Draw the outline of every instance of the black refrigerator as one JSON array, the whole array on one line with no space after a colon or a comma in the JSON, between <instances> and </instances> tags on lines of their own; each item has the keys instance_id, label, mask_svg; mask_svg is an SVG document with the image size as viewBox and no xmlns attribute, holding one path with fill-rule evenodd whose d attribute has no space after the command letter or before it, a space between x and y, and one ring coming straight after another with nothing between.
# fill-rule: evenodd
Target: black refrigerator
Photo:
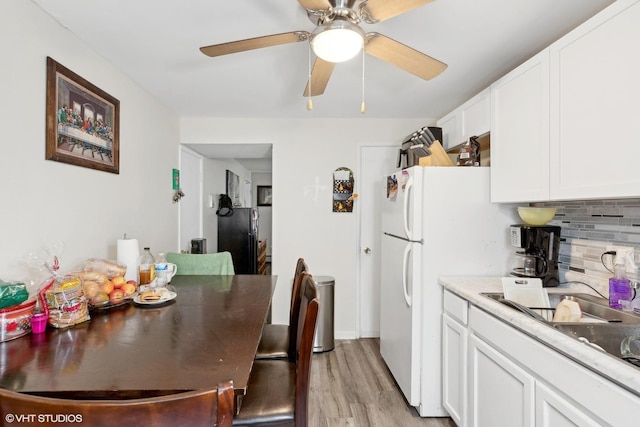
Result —
<instances>
[{"instance_id":1,"label":"black refrigerator","mask_svg":"<svg viewBox=\"0 0 640 427\"><path fill-rule=\"evenodd\" d=\"M255 208L233 208L232 214L225 216L217 215L218 223L218 252L222 252L226 251L231 252L235 274L258 274L258 210Z\"/></svg>"}]
</instances>

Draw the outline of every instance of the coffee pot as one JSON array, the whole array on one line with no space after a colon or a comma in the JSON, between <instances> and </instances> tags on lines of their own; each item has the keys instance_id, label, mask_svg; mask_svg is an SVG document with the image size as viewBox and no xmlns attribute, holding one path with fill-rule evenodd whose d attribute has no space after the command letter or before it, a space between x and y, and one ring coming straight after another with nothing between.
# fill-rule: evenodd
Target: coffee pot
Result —
<instances>
[{"instance_id":1,"label":"coffee pot","mask_svg":"<svg viewBox=\"0 0 640 427\"><path fill-rule=\"evenodd\" d=\"M532 278L541 278L544 287L554 287L559 285L558 262L560 239L560 232L561 228L558 226L549 226L511 225L510 232L512 245L520 249L516 251L514 259L514 264L510 273L512 276Z\"/></svg>"}]
</instances>

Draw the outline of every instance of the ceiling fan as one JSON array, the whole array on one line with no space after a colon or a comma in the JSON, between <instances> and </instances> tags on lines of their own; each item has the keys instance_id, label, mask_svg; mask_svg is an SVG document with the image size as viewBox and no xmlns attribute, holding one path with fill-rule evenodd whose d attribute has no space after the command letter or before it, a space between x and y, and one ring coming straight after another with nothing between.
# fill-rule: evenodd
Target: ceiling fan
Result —
<instances>
[{"instance_id":1,"label":"ceiling fan","mask_svg":"<svg viewBox=\"0 0 640 427\"><path fill-rule=\"evenodd\" d=\"M306 9L308 17L316 27L312 32L304 31L295 31L200 47L202 54L212 57L290 43L309 41L316 58L303 96L314 96L323 94L336 63L343 62L354 57L363 48L366 53L396 66L424 80L431 80L447 68L446 64L403 44L376 32L365 33L358 24L362 22L369 24L375 24L406 12L428 3L434 0L298 0L299 4Z\"/></svg>"}]
</instances>

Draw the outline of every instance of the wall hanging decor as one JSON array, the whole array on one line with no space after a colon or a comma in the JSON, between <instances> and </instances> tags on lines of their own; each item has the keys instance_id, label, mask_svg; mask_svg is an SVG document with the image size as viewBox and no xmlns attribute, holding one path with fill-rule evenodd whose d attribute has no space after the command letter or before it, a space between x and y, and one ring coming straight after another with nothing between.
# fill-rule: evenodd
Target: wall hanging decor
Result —
<instances>
[{"instance_id":1,"label":"wall hanging decor","mask_svg":"<svg viewBox=\"0 0 640 427\"><path fill-rule=\"evenodd\" d=\"M353 208L353 202L357 195L353 193L354 185L354 179L351 169L344 167L336 169L333 173L333 212L352 212Z\"/></svg>"},{"instance_id":2,"label":"wall hanging decor","mask_svg":"<svg viewBox=\"0 0 640 427\"><path fill-rule=\"evenodd\" d=\"M46 122L46 159L118 174L119 169L119 101L105 92L47 56Z\"/></svg>"},{"instance_id":3,"label":"wall hanging decor","mask_svg":"<svg viewBox=\"0 0 640 427\"><path fill-rule=\"evenodd\" d=\"M239 176L231 171L226 169L226 186L227 194L231 199L235 207L241 206L240 197L240 185Z\"/></svg>"},{"instance_id":4,"label":"wall hanging decor","mask_svg":"<svg viewBox=\"0 0 640 427\"><path fill-rule=\"evenodd\" d=\"M257 185L257 206L272 206L272 186L265 186Z\"/></svg>"}]
</instances>

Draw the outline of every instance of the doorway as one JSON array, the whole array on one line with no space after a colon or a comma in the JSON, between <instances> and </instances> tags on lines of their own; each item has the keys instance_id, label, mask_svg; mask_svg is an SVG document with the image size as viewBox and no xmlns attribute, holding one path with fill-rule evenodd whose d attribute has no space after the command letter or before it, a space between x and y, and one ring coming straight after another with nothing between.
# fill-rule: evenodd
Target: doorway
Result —
<instances>
[{"instance_id":1,"label":"doorway","mask_svg":"<svg viewBox=\"0 0 640 427\"><path fill-rule=\"evenodd\" d=\"M358 180L360 191L358 214L358 222L359 226L358 235L359 255L357 259L358 267L356 296L358 303L356 307L356 337L361 338L379 337L380 327L380 281L381 245L379 208L385 194L386 176L395 169L397 158L398 148L397 144L385 146L360 146L360 175Z\"/></svg>"},{"instance_id":2,"label":"doorway","mask_svg":"<svg viewBox=\"0 0 640 427\"><path fill-rule=\"evenodd\" d=\"M185 147L181 147L180 152L180 184L181 188L185 194L194 195L197 197L184 197L179 204L179 233L178 252L183 251L190 251L192 238L203 236L203 204L202 200L203 188L203 157L189 149Z\"/></svg>"},{"instance_id":3,"label":"doorway","mask_svg":"<svg viewBox=\"0 0 640 427\"><path fill-rule=\"evenodd\" d=\"M243 200L242 207L256 207L256 185L272 185L272 144L234 144L213 143L209 144L184 144L180 153L186 152L199 157L201 165L193 165L188 157L181 157L181 175L197 174L199 180L193 189L185 192L200 202L198 206L181 203L180 216L180 235L181 249L185 250L184 243L190 250L190 238L199 237L207 239L207 252L217 252L217 218L216 211L218 207L219 195L227 193L226 178L226 171L229 170L238 175L241 185L240 192ZM258 207L260 212L259 237L267 237L267 251L270 259L271 253L271 208ZM187 183L186 178L183 187Z\"/></svg>"}]
</instances>

